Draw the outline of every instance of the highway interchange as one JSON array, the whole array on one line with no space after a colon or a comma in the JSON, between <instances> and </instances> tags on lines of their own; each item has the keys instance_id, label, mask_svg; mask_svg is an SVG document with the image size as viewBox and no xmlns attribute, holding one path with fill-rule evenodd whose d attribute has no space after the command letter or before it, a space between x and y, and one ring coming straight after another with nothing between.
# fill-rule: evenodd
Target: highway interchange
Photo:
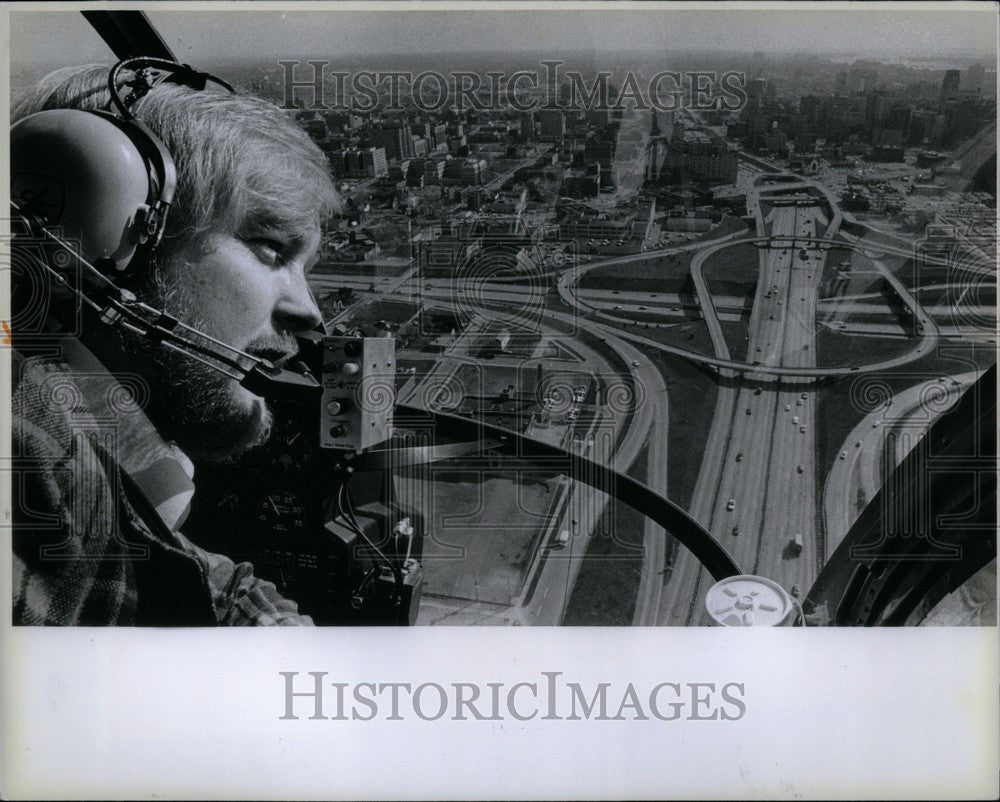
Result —
<instances>
[{"instance_id":1,"label":"highway interchange","mask_svg":"<svg viewBox=\"0 0 1000 802\"><path fill-rule=\"evenodd\" d=\"M614 454L602 453L620 472L628 468L646 444L646 484L667 496L667 440L669 405L663 374L642 351L669 352L706 367L717 375L719 390L689 512L726 548L745 572L761 574L803 595L851 520L848 511L863 475L872 476L871 464L883 460L881 428L852 433L851 472L844 459L826 476L827 466L818 465L816 380L823 377L867 376L912 362L929 354L944 334L962 335L935 320L953 310L928 308L881 262L882 255L913 254L901 244L860 240L838 231L843 218L825 191L803 192L816 185L797 177L750 175L747 207L754 211L756 235L728 234L722 238L574 265L553 273L560 303L555 303L536 282L485 281L472 289L479 311L487 317L531 304L539 309L538 332L567 344L582 374L620 376L625 383L642 389L643 398L630 415L620 415L596 398L595 413L614 433ZM831 246L863 252L866 266L878 272L909 312L920 335L905 353L883 359L817 366L818 316L849 299L820 299L819 289ZM634 625L694 625L708 623L702 600L712 580L688 552L674 548L659 527L647 520L644 533L645 552ZM535 555L541 577L529 595L518 595L519 610L477 612L483 619L500 615L501 623L559 623L587 540L579 537L560 560L545 559L547 542L563 528L582 533L597 519L570 521L580 505L569 491L565 505L546 526ZM731 357L719 320L740 312L744 299L712 296L703 272L707 260L738 244L751 244L759 249L760 274L748 319L746 360ZM695 308L684 307L676 294L580 289L579 280L590 270L673 255L693 250L690 270L696 293ZM703 318L712 344L711 355L664 344L622 326L622 317L632 311L640 312L645 320L662 315L665 325ZM379 296L442 309L469 302L461 296L471 289L437 278L428 283L412 270L392 282ZM470 356L454 352L442 354L423 382L439 382ZM369 280L318 275L312 282L316 293L342 286L368 287ZM444 605L440 623L483 623L480 619L455 620L462 607ZM416 382L402 389L412 401L418 395ZM902 404L912 419L920 405ZM586 440L569 446L594 449Z\"/></svg>"}]
</instances>

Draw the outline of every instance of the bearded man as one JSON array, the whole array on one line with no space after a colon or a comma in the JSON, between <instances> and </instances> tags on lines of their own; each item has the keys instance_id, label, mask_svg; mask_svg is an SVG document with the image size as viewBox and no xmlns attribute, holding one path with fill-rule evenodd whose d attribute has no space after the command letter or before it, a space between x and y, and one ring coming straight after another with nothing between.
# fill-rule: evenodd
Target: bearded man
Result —
<instances>
[{"instance_id":1,"label":"bearded man","mask_svg":"<svg viewBox=\"0 0 1000 802\"><path fill-rule=\"evenodd\" d=\"M252 566L201 550L180 531L194 489L192 459L230 459L266 440L272 419L267 403L219 368L219 364L107 320L66 291L75 277L52 279L57 270L36 271L26 302L43 307L43 338L14 335L12 410L13 455L22 468L14 471L13 614L17 625L202 625L312 624L274 586L253 576ZM128 113L163 144L174 164L176 185L159 243L125 270L106 269L116 286L200 333L194 339L281 366L296 352L296 335L316 329L321 320L305 276L317 256L323 223L338 201L324 155L285 112L255 96L178 82L150 82ZM13 132L41 130L31 119L55 119L55 133L83 148L108 149L117 123L97 114L42 118L53 109L98 110L112 108L108 67L90 67L53 72L12 106ZM59 201L71 207L80 177L66 174ZM121 167L113 154L104 164L90 164L101 181ZM89 213L98 221L111 199L99 192ZM46 243L41 248L51 267L68 259ZM19 180L18 148L12 145L12 184ZM26 301L15 271L14 304Z\"/></svg>"}]
</instances>

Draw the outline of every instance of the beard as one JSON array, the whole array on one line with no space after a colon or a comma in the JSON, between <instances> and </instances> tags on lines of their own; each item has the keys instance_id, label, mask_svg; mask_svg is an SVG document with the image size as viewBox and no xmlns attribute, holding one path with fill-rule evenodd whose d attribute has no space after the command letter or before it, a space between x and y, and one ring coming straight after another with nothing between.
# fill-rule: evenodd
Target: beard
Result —
<instances>
[{"instance_id":1,"label":"beard","mask_svg":"<svg viewBox=\"0 0 1000 802\"><path fill-rule=\"evenodd\" d=\"M119 329L123 368L140 375L149 385L149 401L144 411L165 441L176 443L191 458L213 461L228 461L268 441L271 430L273 415L264 400L241 387L236 380L186 354L158 344L124 329ZM192 328L226 342L224 333L214 331L209 321L198 313L196 299L187 292L184 283L158 266L144 287L135 294L155 309L162 309ZM256 339L240 349L251 353L272 350L295 351L294 338L275 336ZM192 333L180 330L183 337L218 350L217 346Z\"/></svg>"}]
</instances>

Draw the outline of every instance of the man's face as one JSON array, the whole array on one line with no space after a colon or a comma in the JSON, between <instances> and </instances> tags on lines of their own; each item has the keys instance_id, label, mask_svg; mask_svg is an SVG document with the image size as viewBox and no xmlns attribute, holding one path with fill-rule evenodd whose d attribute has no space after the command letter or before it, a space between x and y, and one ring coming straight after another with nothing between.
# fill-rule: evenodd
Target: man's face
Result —
<instances>
[{"instance_id":1,"label":"man's face","mask_svg":"<svg viewBox=\"0 0 1000 802\"><path fill-rule=\"evenodd\" d=\"M314 329L322 320L304 275L315 258L320 239L318 227L296 232L252 218L234 232L214 232L174 253L159 270L153 300L187 324L235 348L280 364L296 353L296 335ZM154 385L150 414L163 434L193 455L220 457L232 456L266 439L270 426L270 414L263 400L238 385L236 381L181 354L161 348L145 349L152 362L151 381Z\"/></svg>"}]
</instances>

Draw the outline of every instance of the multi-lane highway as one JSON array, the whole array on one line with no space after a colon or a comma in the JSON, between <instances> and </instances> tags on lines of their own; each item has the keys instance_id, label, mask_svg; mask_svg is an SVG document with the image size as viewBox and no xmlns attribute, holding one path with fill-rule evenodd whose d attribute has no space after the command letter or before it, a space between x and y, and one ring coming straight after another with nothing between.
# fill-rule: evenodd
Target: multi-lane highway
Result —
<instances>
[{"instance_id":1,"label":"multi-lane highway","mask_svg":"<svg viewBox=\"0 0 1000 802\"><path fill-rule=\"evenodd\" d=\"M703 459L691 511L728 550L745 571L770 577L787 588L811 584L816 568L817 534L815 502L815 405L812 383L806 379L772 383L764 373L748 373L744 380L723 388L711 441ZM824 251L808 248L817 220L811 207L791 206L777 208L770 223L772 236L789 237L788 246L761 251L760 277L749 321L748 361L778 367L815 368L816 303L822 274ZM712 582L688 555L681 555L665 590L661 623L675 625L708 623L700 599Z\"/></svg>"},{"instance_id":2,"label":"multi-lane highway","mask_svg":"<svg viewBox=\"0 0 1000 802\"><path fill-rule=\"evenodd\" d=\"M816 378L864 374L895 367L925 356L950 328L943 319L953 308L922 307L915 295L878 259L881 253L906 250L843 238L838 230L843 218L829 198L810 200L810 196L782 190L810 189L812 181L778 179L751 183L748 204L757 217L757 235L729 234L717 240L576 265L557 274L555 286L564 306L553 305L538 287L510 282L487 282L477 287L477 301L486 315L540 300L540 330L544 336L571 332L587 341L574 350L587 371L616 375L642 388L644 398L629 415L618 415L615 453L607 457L620 470L625 470L647 443L647 483L665 494L668 405L662 374L636 349L665 351L716 369L720 389L690 510L745 570L806 591L843 528L843 519L820 513L825 466L817 465ZM823 315L887 315L887 306L866 302L867 296L821 300L819 294L827 254L832 246L864 252L863 269L878 275L903 303L920 335L905 355L848 365L817 366L816 335ZM710 583L699 564L685 551L675 554L667 548L662 531L647 521L645 535L646 556L635 620L637 624L707 624L701 600ZM641 293L624 290L580 290L579 279L590 270L636 261L660 259L684 250L695 252L690 268L696 295L696 305L684 304L676 293ZM712 295L702 271L707 259L739 244L752 244L759 249L759 278L747 317L746 298ZM574 560L564 560L561 569L545 568L535 589L517 598L525 620L555 624L571 591ZM630 312L663 319L663 326L704 318L713 352L699 355L620 328ZM442 279L420 285L416 275L394 283L388 298L445 306L456 303L462 288ZM746 359L732 358L719 321L735 317L749 320ZM568 504L555 514L548 530L570 527ZM898 327L898 322L852 322L851 327ZM613 420L615 411L599 401L596 412ZM435 372L438 378L449 372L447 355ZM586 331L579 330L581 312L587 315ZM535 558L545 563L544 545ZM581 529L592 524L576 518Z\"/></svg>"}]
</instances>

